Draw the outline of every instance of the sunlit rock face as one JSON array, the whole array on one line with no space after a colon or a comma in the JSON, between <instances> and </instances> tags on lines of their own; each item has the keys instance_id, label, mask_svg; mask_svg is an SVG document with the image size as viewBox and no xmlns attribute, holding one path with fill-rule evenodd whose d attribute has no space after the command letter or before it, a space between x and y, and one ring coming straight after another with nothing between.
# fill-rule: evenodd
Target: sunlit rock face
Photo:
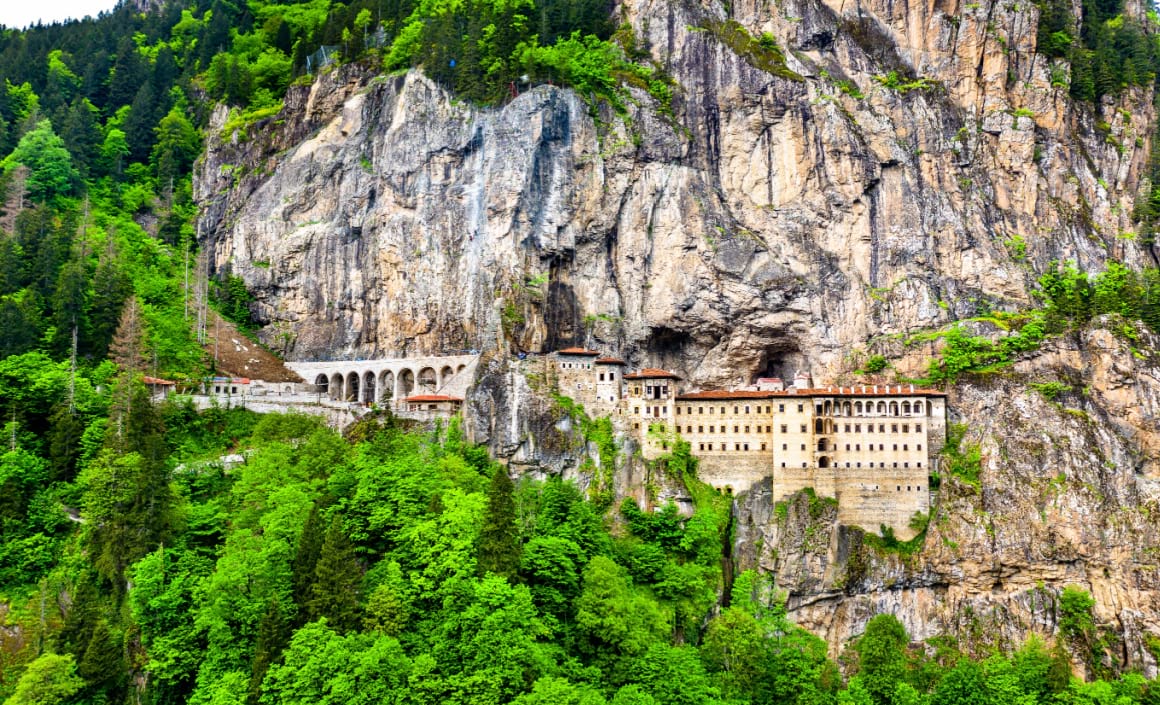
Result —
<instances>
[{"instance_id":1,"label":"sunlit rock face","mask_svg":"<svg viewBox=\"0 0 1160 705\"><path fill-rule=\"evenodd\" d=\"M1036 271L1065 258L1096 271L1112 256L1136 267L1152 263L1152 254L1132 236L1131 214L1151 147L1152 96L1138 88L1097 106L1074 104L1060 84L1060 68L1034 53L1036 11L1032 3L778 2L705 3L627 0L615 12L679 87L669 113L638 90L623 117L556 86L532 87L500 107L478 108L459 101L418 72L376 78L349 65L291 90L282 114L232 134L221 134L227 115L220 111L194 183L212 269L241 276L256 296L254 311L264 342L290 359L373 358L483 350L479 387L468 399L468 431L523 471L577 473L585 450L546 399L549 385L508 360L515 352L540 353L575 344L679 373L686 389L728 387L808 368L820 382L850 383L861 355L872 348L902 355L901 372L917 371L931 350L901 350L890 336L943 325L989 308L1028 308ZM1094 592L1099 618L1122 636L1122 661L1154 669L1141 635L1160 632L1154 554L1157 536L1155 382L1150 356L1136 357L1108 323L1026 358L1008 379L964 383L951 391L951 411L984 450L981 489L945 483L924 547L912 560L874 554L833 518L794 508L780 520L760 486L738 498L735 556L740 566L769 570L789 593L792 613L838 647L877 611L897 612L919 638L945 632L1012 642L1030 629L1054 630L1056 594L1072 581ZM728 19L775 38L786 54L786 78L765 73L704 29ZM1066 375L1081 393L1061 407L1027 392L1024 382ZM619 467L616 491L646 498L639 462Z\"/></svg>"}]
</instances>

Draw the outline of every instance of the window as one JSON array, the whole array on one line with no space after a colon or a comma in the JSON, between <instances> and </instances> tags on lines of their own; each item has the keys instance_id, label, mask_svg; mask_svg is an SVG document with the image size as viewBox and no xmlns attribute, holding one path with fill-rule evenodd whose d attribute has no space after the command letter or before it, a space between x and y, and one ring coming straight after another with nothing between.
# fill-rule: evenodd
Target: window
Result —
<instances>
[{"instance_id":1,"label":"window","mask_svg":"<svg viewBox=\"0 0 1160 705\"><path fill-rule=\"evenodd\" d=\"M860 462L856 462L855 464L857 468L861 468L861 464Z\"/></svg>"},{"instance_id":2,"label":"window","mask_svg":"<svg viewBox=\"0 0 1160 705\"><path fill-rule=\"evenodd\" d=\"M807 467L807 463L805 462L802 463L802 468L806 468Z\"/></svg>"},{"instance_id":3,"label":"window","mask_svg":"<svg viewBox=\"0 0 1160 705\"><path fill-rule=\"evenodd\" d=\"M798 403L797 408L798 413L800 413L804 412L804 404L799 404Z\"/></svg>"},{"instance_id":4,"label":"window","mask_svg":"<svg viewBox=\"0 0 1160 705\"><path fill-rule=\"evenodd\" d=\"M893 448L892 449L893 451L897 451L898 450L898 446L897 444L893 444Z\"/></svg>"},{"instance_id":5,"label":"window","mask_svg":"<svg viewBox=\"0 0 1160 705\"><path fill-rule=\"evenodd\" d=\"M860 444L856 444L855 446L855 450L860 451Z\"/></svg>"},{"instance_id":6,"label":"window","mask_svg":"<svg viewBox=\"0 0 1160 705\"><path fill-rule=\"evenodd\" d=\"M901 486L896 486L896 491L901 491Z\"/></svg>"},{"instance_id":7,"label":"window","mask_svg":"<svg viewBox=\"0 0 1160 705\"><path fill-rule=\"evenodd\" d=\"M850 450L850 444L845 444L845 450L848 451Z\"/></svg>"},{"instance_id":8,"label":"window","mask_svg":"<svg viewBox=\"0 0 1160 705\"><path fill-rule=\"evenodd\" d=\"M893 463L893 468L897 468L898 467L898 463L896 462Z\"/></svg>"},{"instance_id":9,"label":"window","mask_svg":"<svg viewBox=\"0 0 1160 705\"><path fill-rule=\"evenodd\" d=\"M898 424L892 424L891 427L891 432L894 433L898 433Z\"/></svg>"},{"instance_id":10,"label":"window","mask_svg":"<svg viewBox=\"0 0 1160 705\"><path fill-rule=\"evenodd\" d=\"M640 410L639 407L634 407L633 413L635 414L639 414Z\"/></svg>"},{"instance_id":11,"label":"window","mask_svg":"<svg viewBox=\"0 0 1160 705\"><path fill-rule=\"evenodd\" d=\"M884 450L884 446L883 444L879 444L878 448L880 451Z\"/></svg>"},{"instance_id":12,"label":"window","mask_svg":"<svg viewBox=\"0 0 1160 705\"><path fill-rule=\"evenodd\" d=\"M734 406L734 410L733 412L735 415L739 413L738 409L740 408L738 406Z\"/></svg>"},{"instance_id":13,"label":"window","mask_svg":"<svg viewBox=\"0 0 1160 705\"><path fill-rule=\"evenodd\" d=\"M850 467L850 463L851 462L847 461L845 467L848 468Z\"/></svg>"},{"instance_id":14,"label":"window","mask_svg":"<svg viewBox=\"0 0 1160 705\"><path fill-rule=\"evenodd\" d=\"M437 405L435 404L429 404L427 409L432 411L437 410Z\"/></svg>"},{"instance_id":15,"label":"window","mask_svg":"<svg viewBox=\"0 0 1160 705\"><path fill-rule=\"evenodd\" d=\"M780 432L783 433L787 433L787 424L781 424L780 428Z\"/></svg>"},{"instance_id":16,"label":"window","mask_svg":"<svg viewBox=\"0 0 1160 705\"><path fill-rule=\"evenodd\" d=\"M868 424L867 427L867 433L874 433L874 425L872 424Z\"/></svg>"},{"instance_id":17,"label":"window","mask_svg":"<svg viewBox=\"0 0 1160 705\"><path fill-rule=\"evenodd\" d=\"M805 424L801 424L800 427L800 432L802 433L806 433L807 431L807 425Z\"/></svg>"},{"instance_id":18,"label":"window","mask_svg":"<svg viewBox=\"0 0 1160 705\"><path fill-rule=\"evenodd\" d=\"M704 431L704 427L700 425L698 425L697 429L698 429L697 433L703 433Z\"/></svg>"},{"instance_id":19,"label":"window","mask_svg":"<svg viewBox=\"0 0 1160 705\"><path fill-rule=\"evenodd\" d=\"M922 425L920 424L916 424L915 427L915 431L918 432L922 432Z\"/></svg>"},{"instance_id":20,"label":"window","mask_svg":"<svg viewBox=\"0 0 1160 705\"><path fill-rule=\"evenodd\" d=\"M801 444L801 449L803 452L806 448L805 444Z\"/></svg>"},{"instance_id":21,"label":"window","mask_svg":"<svg viewBox=\"0 0 1160 705\"><path fill-rule=\"evenodd\" d=\"M902 432L905 433L909 433L909 424L903 424L902 427Z\"/></svg>"},{"instance_id":22,"label":"window","mask_svg":"<svg viewBox=\"0 0 1160 705\"><path fill-rule=\"evenodd\" d=\"M681 407L677 406L679 407L675 407L675 413L678 415L680 415L682 410Z\"/></svg>"},{"instance_id":23,"label":"window","mask_svg":"<svg viewBox=\"0 0 1160 705\"><path fill-rule=\"evenodd\" d=\"M698 411L696 412L699 414L704 414L703 407L698 407Z\"/></svg>"},{"instance_id":24,"label":"window","mask_svg":"<svg viewBox=\"0 0 1160 705\"><path fill-rule=\"evenodd\" d=\"M856 424L855 423L854 428L855 433L860 433L861 431L861 424Z\"/></svg>"},{"instance_id":25,"label":"window","mask_svg":"<svg viewBox=\"0 0 1160 705\"><path fill-rule=\"evenodd\" d=\"M784 468L786 467L786 463L784 462L782 462L781 465L782 468Z\"/></svg>"},{"instance_id":26,"label":"window","mask_svg":"<svg viewBox=\"0 0 1160 705\"><path fill-rule=\"evenodd\" d=\"M634 388L634 394L636 395L640 395L641 391L641 387L637 386L635 387Z\"/></svg>"},{"instance_id":27,"label":"window","mask_svg":"<svg viewBox=\"0 0 1160 705\"><path fill-rule=\"evenodd\" d=\"M713 449L713 444L711 443L709 443L707 449L708 451L712 451Z\"/></svg>"},{"instance_id":28,"label":"window","mask_svg":"<svg viewBox=\"0 0 1160 705\"><path fill-rule=\"evenodd\" d=\"M734 425L733 428L733 432L736 433L734 434L739 433L739 427L738 425Z\"/></svg>"},{"instance_id":29,"label":"window","mask_svg":"<svg viewBox=\"0 0 1160 705\"><path fill-rule=\"evenodd\" d=\"M750 409L752 408L748 405L744 407L745 411L744 412L745 414L749 414L751 413Z\"/></svg>"},{"instance_id":30,"label":"window","mask_svg":"<svg viewBox=\"0 0 1160 705\"><path fill-rule=\"evenodd\" d=\"M700 443L699 445L699 449L702 451L706 450L705 449L705 445L704 443Z\"/></svg>"},{"instance_id":31,"label":"window","mask_svg":"<svg viewBox=\"0 0 1160 705\"><path fill-rule=\"evenodd\" d=\"M783 443L782 447L783 451L786 451L787 449L787 444L785 444Z\"/></svg>"},{"instance_id":32,"label":"window","mask_svg":"<svg viewBox=\"0 0 1160 705\"><path fill-rule=\"evenodd\" d=\"M922 466L922 462L920 461L921 462L917 462L917 467L921 468Z\"/></svg>"},{"instance_id":33,"label":"window","mask_svg":"<svg viewBox=\"0 0 1160 705\"><path fill-rule=\"evenodd\" d=\"M922 449L922 445L917 443L916 448L919 451L923 450Z\"/></svg>"},{"instance_id":34,"label":"window","mask_svg":"<svg viewBox=\"0 0 1160 705\"><path fill-rule=\"evenodd\" d=\"M878 431L881 433L885 433L885 424L879 424Z\"/></svg>"},{"instance_id":35,"label":"window","mask_svg":"<svg viewBox=\"0 0 1160 705\"><path fill-rule=\"evenodd\" d=\"M726 412L726 408L727 407L723 406L720 408L720 412L723 416Z\"/></svg>"},{"instance_id":36,"label":"window","mask_svg":"<svg viewBox=\"0 0 1160 705\"><path fill-rule=\"evenodd\" d=\"M747 433L751 432L750 431L750 426L746 425L744 428L744 432Z\"/></svg>"},{"instance_id":37,"label":"window","mask_svg":"<svg viewBox=\"0 0 1160 705\"><path fill-rule=\"evenodd\" d=\"M767 445L766 443L762 443L761 446L761 451L766 451L767 449Z\"/></svg>"},{"instance_id":38,"label":"window","mask_svg":"<svg viewBox=\"0 0 1160 705\"><path fill-rule=\"evenodd\" d=\"M740 451L741 449L741 444L737 443L735 443L735 450ZM748 449L746 446L746 450Z\"/></svg>"},{"instance_id":39,"label":"window","mask_svg":"<svg viewBox=\"0 0 1160 705\"><path fill-rule=\"evenodd\" d=\"M639 430L640 428L640 423L638 422L636 423L634 423L634 430Z\"/></svg>"},{"instance_id":40,"label":"window","mask_svg":"<svg viewBox=\"0 0 1160 705\"><path fill-rule=\"evenodd\" d=\"M851 430L851 425L847 423L848 424L844 424L844 432L849 433Z\"/></svg>"},{"instance_id":41,"label":"window","mask_svg":"<svg viewBox=\"0 0 1160 705\"><path fill-rule=\"evenodd\" d=\"M903 465L904 468L908 468L909 467L909 463L908 462L904 462ZM908 492L909 490L909 485L908 487Z\"/></svg>"},{"instance_id":42,"label":"window","mask_svg":"<svg viewBox=\"0 0 1160 705\"><path fill-rule=\"evenodd\" d=\"M714 407L709 407L709 413L710 415L714 414Z\"/></svg>"},{"instance_id":43,"label":"window","mask_svg":"<svg viewBox=\"0 0 1160 705\"><path fill-rule=\"evenodd\" d=\"M714 433L715 431L715 425L710 425L709 427L709 431L710 433Z\"/></svg>"},{"instance_id":44,"label":"window","mask_svg":"<svg viewBox=\"0 0 1160 705\"><path fill-rule=\"evenodd\" d=\"M615 372L610 372L608 377L610 381L615 380Z\"/></svg>"},{"instance_id":45,"label":"window","mask_svg":"<svg viewBox=\"0 0 1160 705\"><path fill-rule=\"evenodd\" d=\"M869 464L869 467L872 468L874 467L874 463L872 460Z\"/></svg>"},{"instance_id":46,"label":"window","mask_svg":"<svg viewBox=\"0 0 1160 705\"><path fill-rule=\"evenodd\" d=\"M906 451L908 450L908 444L903 444L903 450Z\"/></svg>"},{"instance_id":47,"label":"window","mask_svg":"<svg viewBox=\"0 0 1160 705\"><path fill-rule=\"evenodd\" d=\"M780 404L779 403L778 408L779 413L783 413L785 409L785 405L784 404Z\"/></svg>"},{"instance_id":48,"label":"window","mask_svg":"<svg viewBox=\"0 0 1160 705\"><path fill-rule=\"evenodd\" d=\"M600 373L599 377L599 381L605 381L605 375L604 373Z\"/></svg>"}]
</instances>

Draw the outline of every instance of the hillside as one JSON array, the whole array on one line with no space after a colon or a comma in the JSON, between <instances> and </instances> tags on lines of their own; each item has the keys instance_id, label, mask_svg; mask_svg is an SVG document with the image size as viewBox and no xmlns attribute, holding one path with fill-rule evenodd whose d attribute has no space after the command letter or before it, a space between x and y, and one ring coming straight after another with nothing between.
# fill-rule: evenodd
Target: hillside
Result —
<instances>
[{"instance_id":1,"label":"hillside","mask_svg":"<svg viewBox=\"0 0 1160 705\"><path fill-rule=\"evenodd\" d=\"M6 705L64 703L792 703L800 705L1156 704L1160 656L1160 271L1153 229L1160 210L1156 101L1160 18L1137 0L1017 3L652 2L329 0L175 0L124 5L97 19L0 34L0 396L7 442L0 458L0 698ZM736 493L714 489L690 442L675 435L658 457L618 419L579 407L545 365L551 352L574 345L624 359L627 369L662 368L681 392L728 389L807 371L822 385L908 385L947 392L949 430L908 533L840 523L841 500L808 488L782 498L768 478ZM481 354L461 415L415 426L378 409L341 434L311 419L154 397L143 380L163 376L191 389L211 373L294 382L282 361L427 357L469 350Z\"/></svg>"}]
</instances>

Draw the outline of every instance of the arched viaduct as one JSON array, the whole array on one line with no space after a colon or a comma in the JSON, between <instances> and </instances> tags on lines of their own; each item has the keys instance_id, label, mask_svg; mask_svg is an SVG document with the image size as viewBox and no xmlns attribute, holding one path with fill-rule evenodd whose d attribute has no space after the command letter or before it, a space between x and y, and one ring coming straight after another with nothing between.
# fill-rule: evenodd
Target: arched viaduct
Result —
<instances>
[{"instance_id":1,"label":"arched viaduct","mask_svg":"<svg viewBox=\"0 0 1160 705\"><path fill-rule=\"evenodd\" d=\"M472 383L479 356L475 354L462 355L372 360L317 362L285 362L286 366L298 374L306 383L314 385L332 400L371 403L386 405L416 394L438 394L463 397Z\"/></svg>"}]
</instances>

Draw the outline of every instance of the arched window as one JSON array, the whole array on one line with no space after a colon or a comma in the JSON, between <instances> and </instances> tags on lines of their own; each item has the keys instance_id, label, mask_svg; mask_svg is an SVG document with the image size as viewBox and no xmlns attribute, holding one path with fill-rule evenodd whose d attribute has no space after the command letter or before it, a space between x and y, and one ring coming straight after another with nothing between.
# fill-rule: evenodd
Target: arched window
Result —
<instances>
[{"instance_id":1,"label":"arched window","mask_svg":"<svg viewBox=\"0 0 1160 705\"><path fill-rule=\"evenodd\" d=\"M336 373L332 375L329 387L329 395L331 400L339 401L344 398L343 392L344 380L343 375Z\"/></svg>"},{"instance_id":2,"label":"arched window","mask_svg":"<svg viewBox=\"0 0 1160 705\"><path fill-rule=\"evenodd\" d=\"M886 412L886 403L881 401L877 403L877 413L880 415L884 415Z\"/></svg>"},{"instance_id":3,"label":"arched window","mask_svg":"<svg viewBox=\"0 0 1160 705\"><path fill-rule=\"evenodd\" d=\"M316 388L319 393L326 394L328 391L330 383L328 377L324 374L317 375L314 383Z\"/></svg>"},{"instance_id":4,"label":"arched window","mask_svg":"<svg viewBox=\"0 0 1160 705\"><path fill-rule=\"evenodd\" d=\"M351 372L347 374L346 385L346 394L344 398L347 401L358 401L359 395L360 378L358 372Z\"/></svg>"},{"instance_id":5,"label":"arched window","mask_svg":"<svg viewBox=\"0 0 1160 705\"><path fill-rule=\"evenodd\" d=\"M815 419L815 433L824 433L824 427L822 419Z\"/></svg>"},{"instance_id":6,"label":"arched window","mask_svg":"<svg viewBox=\"0 0 1160 705\"><path fill-rule=\"evenodd\" d=\"M440 386L446 385L454 375L455 373L451 366L444 366L440 372Z\"/></svg>"},{"instance_id":7,"label":"arched window","mask_svg":"<svg viewBox=\"0 0 1160 705\"><path fill-rule=\"evenodd\" d=\"M832 415L832 403L828 400L824 402L824 415Z\"/></svg>"},{"instance_id":8,"label":"arched window","mask_svg":"<svg viewBox=\"0 0 1160 705\"><path fill-rule=\"evenodd\" d=\"M437 378L434 368L429 367L421 369L418 376L418 386L421 393L433 393L437 387Z\"/></svg>"},{"instance_id":9,"label":"arched window","mask_svg":"<svg viewBox=\"0 0 1160 705\"><path fill-rule=\"evenodd\" d=\"M890 402L890 416L898 416L899 412L898 402Z\"/></svg>"},{"instance_id":10,"label":"arched window","mask_svg":"<svg viewBox=\"0 0 1160 705\"><path fill-rule=\"evenodd\" d=\"M901 413L904 415L911 415L911 406L909 401L903 401L901 407Z\"/></svg>"},{"instance_id":11,"label":"arched window","mask_svg":"<svg viewBox=\"0 0 1160 705\"><path fill-rule=\"evenodd\" d=\"M847 401L843 403L843 413L846 417L851 415L851 402Z\"/></svg>"},{"instance_id":12,"label":"arched window","mask_svg":"<svg viewBox=\"0 0 1160 705\"><path fill-rule=\"evenodd\" d=\"M379 396L380 400L385 401L393 400L395 389L395 376L393 372L389 370L385 370L380 373L379 380Z\"/></svg>"},{"instance_id":13,"label":"arched window","mask_svg":"<svg viewBox=\"0 0 1160 705\"><path fill-rule=\"evenodd\" d=\"M861 401L856 401L854 407L856 415L862 415L863 411L863 406Z\"/></svg>"},{"instance_id":14,"label":"arched window","mask_svg":"<svg viewBox=\"0 0 1160 705\"><path fill-rule=\"evenodd\" d=\"M821 468L826 468L830 467L830 459L825 456L821 456L818 460L818 466Z\"/></svg>"}]
</instances>

